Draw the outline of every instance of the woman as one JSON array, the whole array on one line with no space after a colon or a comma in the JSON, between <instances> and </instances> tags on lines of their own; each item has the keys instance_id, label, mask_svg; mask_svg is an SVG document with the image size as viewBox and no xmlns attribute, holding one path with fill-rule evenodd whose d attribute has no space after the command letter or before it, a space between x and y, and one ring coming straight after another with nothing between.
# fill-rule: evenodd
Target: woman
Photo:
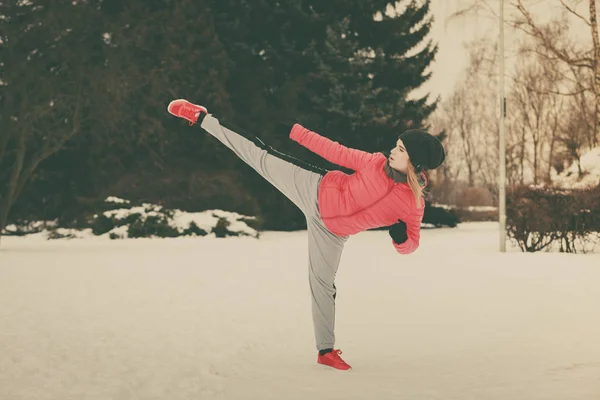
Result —
<instances>
[{"instance_id":1,"label":"woman","mask_svg":"<svg viewBox=\"0 0 600 400\"><path fill-rule=\"evenodd\" d=\"M423 189L428 183L426 171L440 166L446 157L443 147L437 138L421 130L411 130L400 134L388 158L383 153L370 153L345 147L297 124L291 129L290 138L333 163L357 171L350 175L338 170L330 171L320 170L276 151L256 137L247 137L225 127L203 107L179 98L168 105L168 113L189 121L191 126L199 122L201 127L228 147L241 159L254 169L302 210L307 221L309 256L309 279L312 301L312 313L317 351L317 362L337 369L346 370L352 368L340 357L341 351L334 348L334 333L336 288L334 282L343 248L349 236L370 229L391 225L389 232L394 247L399 254L410 254L419 247L420 227L424 210Z\"/></svg>"}]
</instances>

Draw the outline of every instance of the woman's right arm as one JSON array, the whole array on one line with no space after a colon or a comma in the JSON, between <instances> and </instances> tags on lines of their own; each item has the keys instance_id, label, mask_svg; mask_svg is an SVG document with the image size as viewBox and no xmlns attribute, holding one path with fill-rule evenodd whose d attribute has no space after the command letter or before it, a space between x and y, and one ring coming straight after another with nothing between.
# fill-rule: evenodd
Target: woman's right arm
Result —
<instances>
[{"instance_id":1,"label":"woman's right arm","mask_svg":"<svg viewBox=\"0 0 600 400\"><path fill-rule=\"evenodd\" d=\"M290 133L290 138L327 160L337 165L357 171L361 169L373 159L376 155L360 150L349 148L331 140L305 128L298 124L295 124Z\"/></svg>"}]
</instances>

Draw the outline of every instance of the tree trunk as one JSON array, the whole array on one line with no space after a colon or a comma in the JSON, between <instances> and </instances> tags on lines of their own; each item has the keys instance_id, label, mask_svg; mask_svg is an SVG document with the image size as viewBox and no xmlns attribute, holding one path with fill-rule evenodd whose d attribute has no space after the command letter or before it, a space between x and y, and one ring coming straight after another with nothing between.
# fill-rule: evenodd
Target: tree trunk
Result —
<instances>
[{"instance_id":1,"label":"tree trunk","mask_svg":"<svg viewBox=\"0 0 600 400\"><path fill-rule=\"evenodd\" d=\"M2 199L0 206L0 239L2 235L2 232L6 226L10 210L14 202L17 191L19 180L23 166L26 150L25 136L23 132L18 132L19 139L17 153L12 172L8 185L8 189L5 196Z\"/></svg>"},{"instance_id":2,"label":"tree trunk","mask_svg":"<svg viewBox=\"0 0 600 400\"><path fill-rule=\"evenodd\" d=\"M0 139L0 162L1 162L8 144L11 135L10 131L4 131L1 138Z\"/></svg>"},{"instance_id":3,"label":"tree trunk","mask_svg":"<svg viewBox=\"0 0 600 400\"><path fill-rule=\"evenodd\" d=\"M2 161L4 157L6 149L12 135L10 130L8 129L3 132L1 137L0 138L0 166L2 166ZM8 170L3 173L0 172L0 180L1 182L4 178L5 174L9 174L7 173L11 170ZM1 192L0 194L0 205L2 201L4 197L4 196Z\"/></svg>"},{"instance_id":4,"label":"tree trunk","mask_svg":"<svg viewBox=\"0 0 600 400\"><path fill-rule=\"evenodd\" d=\"M541 120L543 119L542 113L543 103L542 103L537 113L536 118L536 124L535 129L532 133L533 149L533 179L534 185L538 185L540 178L540 169L542 148L542 141L541 132L543 128Z\"/></svg>"},{"instance_id":5,"label":"tree trunk","mask_svg":"<svg viewBox=\"0 0 600 400\"><path fill-rule=\"evenodd\" d=\"M534 185L538 185L538 146L539 146L538 142L535 138L534 140L533 149L533 181Z\"/></svg>"},{"instance_id":6,"label":"tree trunk","mask_svg":"<svg viewBox=\"0 0 600 400\"><path fill-rule=\"evenodd\" d=\"M552 182L552 172L554 157L554 153L556 141L556 135L558 124L558 113L554 113L554 120L553 124L552 135L550 139L549 150L548 163L548 167L546 177L546 183Z\"/></svg>"},{"instance_id":7,"label":"tree trunk","mask_svg":"<svg viewBox=\"0 0 600 400\"><path fill-rule=\"evenodd\" d=\"M593 63L594 69L594 83L595 105L595 135L595 145L600 141L600 135L599 131L600 127L600 43L597 18L596 13L596 4L595 0L589 0L590 23L592 34L594 57Z\"/></svg>"},{"instance_id":8,"label":"tree trunk","mask_svg":"<svg viewBox=\"0 0 600 400\"><path fill-rule=\"evenodd\" d=\"M519 176L520 174L519 180L521 185L524 185L524 165L525 157L526 135L526 129L522 128L521 142L520 144L519 165Z\"/></svg>"}]
</instances>

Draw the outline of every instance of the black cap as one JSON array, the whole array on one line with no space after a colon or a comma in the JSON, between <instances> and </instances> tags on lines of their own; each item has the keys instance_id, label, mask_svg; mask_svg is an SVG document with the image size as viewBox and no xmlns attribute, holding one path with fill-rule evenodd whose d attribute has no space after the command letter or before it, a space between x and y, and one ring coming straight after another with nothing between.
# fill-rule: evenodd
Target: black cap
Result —
<instances>
[{"instance_id":1,"label":"black cap","mask_svg":"<svg viewBox=\"0 0 600 400\"><path fill-rule=\"evenodd\" d=\"M436 169L445 161L445 152L440 140L436 137L423 130L414 129L406 131L399 135L399 139L401 139L406 149L411 162L417 172L423 170Z\"/></svg>"}]
</instances>

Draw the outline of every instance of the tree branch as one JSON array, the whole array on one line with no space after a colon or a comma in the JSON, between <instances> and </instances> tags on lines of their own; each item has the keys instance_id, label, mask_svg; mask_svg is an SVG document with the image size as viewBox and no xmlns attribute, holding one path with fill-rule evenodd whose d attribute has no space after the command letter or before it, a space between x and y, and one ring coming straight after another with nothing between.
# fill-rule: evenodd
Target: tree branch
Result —
<instances>
[{"instance_id":1,"label":"tree branch","mask_svg":"<svg viewBox=\"0 0 600 400\"><path fill-rule=\"evenodd\" d=\"M570 12L577 17L584 21L587 25L591 27L591 22L581 15L577 13L574 9L570 8L565 2L564 0L559 0L564 7Z\"/></svg>"},{"instance_id":2,"label":"tree branch","mask_svg":"<svg viewBox=\"0 0 600 400\"><path fill-rule=\"evenodd\" d=\"M584 68L593 69L593 60L588 57L582 57L571 61L567 61L559 55L555 53L550 49L545 48L555 55L554 57L548 54L539 51L539 50L532 48L523 48L522 52L526 53L530 52L551 61L556 61L558 60L563 61L570 65Z\"/></svg>"},{"instance_id":3,"label":"tree branch","mask_svg":"<svg viewBox=\"0 0 600 400\"><path fill-rule=\"evenodd\" d=\"M522 85L525 89L531 92L538 94L550 94L564 96L576 96L592 90L589 88L583 87L583 85L580 85L583 89L571 92L562 92L554 90L549 89L543 90L539 90L534 87L530 85L526 82L517 78L513 78L513 83Z\"/></svg>"},{"instance_id":4,"label":"tree branch","mask_svg":"<svg viewBox=\"0 0 600 400\"><path fill-rule=\"evenodd\" d=\"M536 37L543 43L544 47L552 53L559 59L570 65L575 65L588 68L593 69L593 60L586 57L572 59L563 48L562 50L555 47L555 46L534 22L531 14L527 11L523 5L522 0L518 0L515 6L521 13L525 19L527 24L532 31L532 36ZM586 65L584 62L590 63Z\"/></svg>"},{"instance_id":5,"label":"tree branch","mask_svg":"<svg viewBox=\"0 0 600 400\"><path fill-rule=\"evenodd\" d=\"M82 77L79 78L78 89L76 103L73 118L72 130L62 137L53 145L45 145L33 158L26 170L20 175L16 191L13 196L15 200L20 194L28 180L41 162L45 159L59 150L60 150L64 143L68 141L72 137L79 131L82 84Z\"/></svg>"},{"instance_id":6,"label":"tree branch","mask_svg":"<svg viewBox=\"0 0 600 400\"><path fill-rule=\"evenodd\" d=\"M25 134L23 132L19 132L19 137L17 155L11 176L8 186L8 191L7 196L3 199L5 204L2 204L2 208L0 218L0 223L3 225L10 209L14 203L16 190L18 186L17 182L21 172L25 156L26 150Z\"/></svg>"}]
</instances>

